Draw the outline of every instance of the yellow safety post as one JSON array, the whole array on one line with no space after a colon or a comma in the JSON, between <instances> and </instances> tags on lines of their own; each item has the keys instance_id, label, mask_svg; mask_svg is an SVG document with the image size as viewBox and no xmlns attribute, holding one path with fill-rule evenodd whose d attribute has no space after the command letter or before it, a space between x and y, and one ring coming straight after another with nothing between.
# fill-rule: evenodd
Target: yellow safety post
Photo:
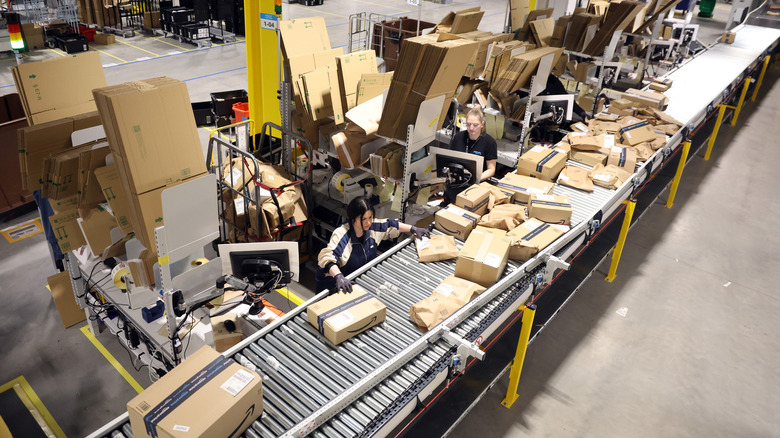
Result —
<instances>
[{"instance_id":1,"label":"yellow safety post","mask_svg":"<svg viewBox=\"0 0 780 438\"><path fill-rule=\"evenodd\" d=\"M735 126L740 113L748 90L751 79L749 77L745 78L743 88L737 105L735 111L731 120L731 126Z\"/></svg>"},{"instance_id":2,"label":"yellow safety post","mask_svg":"<svg viewBox=\"0 0 780 438\"><path fill-rule=\"evenodd\" d=\"M535 315L536 307L535 303L524 307L521 323L522 325L514 359L510 371L510 380L505 399L502 401L502 405L509 409L518 398L517 389L526 353L532 327Z\"/></svg>"},{"instance_id":3,"label":"yellow safety post","mask_svg":"<svg viewBox=\"0 0 780 438\"><path fill-rule=\"evenodd\" d=\"M674 178L672 184L669 197L666 206L668 208L672 208L674 199L677 191L684 167L686 162L690 147L690 141L683 142L683 149Z\"/></svg>"},{"instance_id":4,"label":"yellow safety post","mask_svg":"<svg viewBox=\"0 0 780 438\"><path fill-rule=\"evenodd\" d=\"M257 122L253 126L251 134L256 135L256 128L266 122L281 124L281 116L277 94L280 82L279 44L277 30L282 19L281 12L281 5L277 8L274 0L258 0L244 2L247 68L249 109L249 118Z\"/></svg>"},{"instance_id":5,"label":"yellow safety post","mask_svg":"<svg viewBox=\"0 0 780 438\"><path fill-rule=\"evenodd\" d=\"M536 4L536 0L529 0L529 10L533 11L533 10L537 9L535 8Z\"/></svg>"},{"instance_id":6,"label":"yellow safety post","mask_svg":"<svg viewBox=\"0 0 780 438\"><path fill-rule=\"evenodd\" d=\"M725 111L728 106L721 104L719 104L718 114L714 128L708 141L708 146L705 153L704 160L709 160L713 147L725 114Z\"/></svg>"},{"instance_id":7,"label":"yellow safety post","mask_svg":"<svg viewBox=\"0 0 780 438\"><path fill-rule=\"evenodd\" d=\"M758 91L761 85L763 80L770 61L770 57L768 54L764 59L762 69L757 82L753 93L750 101L755 101L757 97Z\"/></svg>"},{"instance_id":8,"label":"yellow safety post","mask_svg":"<svg viewBox=\"0 0 780 438\"><path fill-rule=\"evenodd\" d=\"M611 283L616 277L617 268L620 260L627 236L628 231L631 223L636 203L636 200L627 200L623 202L626 206L623 223L621 227L617 244L613 252L612 259L608 273L608 275L604 280Z\"/></svg>"}]
</instances>

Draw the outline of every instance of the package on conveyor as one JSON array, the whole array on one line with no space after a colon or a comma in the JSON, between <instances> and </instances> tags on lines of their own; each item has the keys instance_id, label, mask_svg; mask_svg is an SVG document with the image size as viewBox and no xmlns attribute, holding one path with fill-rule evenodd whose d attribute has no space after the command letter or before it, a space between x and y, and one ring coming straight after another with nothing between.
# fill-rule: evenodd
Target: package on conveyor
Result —
<instances>
[{"instance_id":1,"label":"package on conveyor","mask_svg":"<svg viewBox=\"0 0 780 438\"><path fill-rule=\"evenodd\" d=\"M644 91L632 88L623 93L622 98L631 101L636 108L655 108L663 111L669 103L669 99L662 93L653 91Z\"/></svg>"},{"instance_id":2,"label":"package on conveyor","mask_svg":"<svg viewBox=\"0 0 780 438\"><path fill-rule=\"evenodd\" d=\"M648 160L655 152L650 142L644 142L634 146L633 149L636 154L636 160L639 162L643 162Z\"/></svg>"},{"instance_id":3,"label":"package on conveyor","mask_svg":"<svg viewBox=\"0 0 780 438\"><path fill-rule=\"evenodd\" d=\"M493 285L502 275L507 262L510 241L506 236L506 231L482 227L477 227L469 236L461 249L456 263L455 276L472 281L486 287Z\"/></svg>"},{"instance_id":4,"label":"package on conveyor","mask_svg":"<svg viewBox=\"0 0 780 438\"><path fill-rule=\"evenodd\" d=\"M555 181L558 175L565 165L568 158L568 151L558 148L552 149L541 146L534 146L519 157L517 165L517 174L533 177L546 181Z\"/></svg>"},{"instance_id":5,"label":"package on conveyor","mask_svg":"<svg viewBox=\"0 0 780 438\"><path fill-rule=\"evenodd\" d=\"M527 176L512 173L508 173L498 182L497 187L503 191L512 193L514 202L522 205L526 205L529 199L531 194L536 193L547 194L551 193L554 186L554 183Z\"/></svg>"},{"instance_id":6,"label":"package on conveyor","mask_svg":"<svg viewBox=\"0 0 780 438\"><path fill-rule=\"evenodd\" d=\"M349 293L337 293L329 296L307 307L307 319L309 323L335 345L339 344L359 334L384 321L386 317L386 306L375 297L359 285L353 285L353 291Z\"/></svg>"},{"instance_id":7,"label":"package on conveyor","mask_svg":"<svg viewBox=\"0 0 780 438\"><path fill-rule=\"evenodd\" d=\"M647 121L641 121L626 125L620 128L619 133L622 143L632 146L643 142L652 141L655 137L655 132L652 125Z\"/></svg>"},{"instance_id":8,"label":"package on conveyor","mask_svg":"<svg viewBox=\"0 0 780 438\"><path fill-rule=\"evenodd\" d=\"M509 251L509 258L516 261L525 261L529 259L545 248L565 233L562 229L555 225L546 223L534 218L530 219L508 233L507 236L511 241L511 245Z\"/></svg>"},{"instance_id":9,"label":"package on conveyor","mask_svg":"<svg viewBox=\"0 0 780 438\"><path fill-rule=\"evenodd\" d=\"M594 189L592 180L589 177L589 171L580 167L572 166L567 165L560 173L557 182L559 184L578 189L588 192L592 192Z\"/></svg>"},{"instance_id":10,"label":"package on conveyor","mask_svg":"<svg viewBox=\"0 0 780 438\"><path fill-rule=\"evenodd\" d=\"M673 84L673 80L668 78L661 79L656 79L650 84L649 88L654 91L663 92L668 91Z\"/></svg>"},{"instance_id":11,"label":"package on conveyor","mask_svg":"<svg viewBox=\"0 0 780 438\"><path fill-rule=\"evenodd\" d=\"M526 213L526 207L519 204L505 204L496 206L487 214L481 217L477 225L489 228L493 228L508 231L514 228L523 222L527 218Z\"/></svg>"},{"instance_id":12,"label":"package on conveyor","mask_svg":"<svg viewBox=\"0 0 780 438\"><path fill-rule=\"evenodd\" d=\"M466 240L469 235L481 217L465 210L455 205L451 204L446 207L436 212L434 217L436 229L462 240Z\"/></svg>"},{"instance_id":13,"label":"package on conveyor","mask_svg":"<svg viewBox=\"0 0 780 438\"><path fill-rule=\"evenodd\" d=\"M455 312L468 302L485 290L485 288L473 282L454 276L447 276L428 297L412 305L409 311L410 317L417 326L426 331L432 328Z\"/></svg>"},{"instance_id":14,"label":"package on conveyor","mask_svg":"<svg viewBox=\"0 0 780 438\"><path fill-rule=\"evenodd\" d=\"M184 82L165 77L160 77L96 89L93 93L120 179L127 191L130 204L130 218L137 238L149 250L156 251L154 228L163 225L161 193L166 189L206 173L205 162L187 88Z\"/></svg>"},{"instance_id":15,"label":"package on conveyor","mask_svg":"<svg viewBox=\"0 0 780 438\"><path fill-rule=\"evenodd\" d=\"M612 146L606 165L613 165L623 169L630 173L634 173L637 160L637 151L632 147L627 147L622 145Z\"/></svg>"},{"instance_id":16,"label":"package on conveyor","mask_svg":"<svg viewBox=\"0 0 780 438\"><path fill-rule=\"evenodd\" d=\"M572 212L572 207L570 199L566 196L555 195L533 194L529 200L528 211L529 216L550 223L566 225L570 224Z\"/></svg>"},{"instance_id":17,"label":"package on conveyor","mask_svg":"<svg viewBox=\"0 0 780 438\"><path fill-rule=\"evenodd\" d=\"M415 239L415 241L419 262L433 262L453 259L457 258L459 252L453 236L435 235L419 239Z\"/></svg>"},{"instance_id":18,"label":"package on conveyor","mask_svg":"<svg viewBox=\"0 0 780 438\"><path fill-rule=\"evenodd\" d=\"M181 437L184 430L188 436L232 436L244 432L263 412L263 379L257 373L246 368L231 358L222 356L210 347L204 346L186 359L126 404L134 437ZM181 393L186 393L188 397L182 397Z\"/></svg>"},{"instance_id":19,"label":"package on conveyor","mask_svg":"<svg viewBox=\"0 0 780 438\"><path fill-rule=\"evenodd\" d=\"M460 192L456 197L455 204L464 209L479 216L484 215L488 208L490 199L491 191L484 186L475 184Z\"/></svg>"},{"instance_id":20,"label":"package on conveyor","mask_svg":"<svg viewBox=\"0 0 780 438\"><path fill-rule=\"evenodd\" d=\"M613 165L605 166L598 164L590 171L589 175L594 184L610 189L617 189L632 175L627 171Z\"/></svg>"},{"instance_id":21,"label":"package on conveyor","mask_svg":"<svg viewBox=\"0 0 780 438\"><path fill-rule=\"evenodd\" d=\"M484 188L489 191L488 210L492 210L496 205L500 205L510 203L512 200L513 194L500 189L499 187L493 185L486 181L479 183L479 186Z\"/></svg>"}]
</instances>

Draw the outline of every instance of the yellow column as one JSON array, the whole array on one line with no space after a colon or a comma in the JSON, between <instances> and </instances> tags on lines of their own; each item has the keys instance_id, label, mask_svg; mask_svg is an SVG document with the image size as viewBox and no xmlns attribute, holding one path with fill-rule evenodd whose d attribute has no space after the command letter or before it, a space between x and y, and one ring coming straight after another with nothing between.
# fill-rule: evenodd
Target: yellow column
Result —
<instances>
[{"instance_id":1,"label":"yellow column","mask_svg":"<svg viewBox=\"0 0 780 438\"><path fill-rule=\"evenodd\" d=\"M707 149L705 153L704 160L709 160L714 144L724 117L725 111L728 106L721 104L717 107L719 107L715 125L708 141L708 145Z\"/></svg>"},{"instance_id":2,"label":"yellow column","mask_svg":"<svg viewBox=\"0 0 780 438\"><path fill-rule=\"evenodd\" d=\"M621 227L617 244L613 252L612 259L609 270L608 275L605 279L606 281L611 283L616 277L616 271L620 260L627 236L628 231L631 223L636 203L636 200L627 200L622 202L627 205L626 206L623 223Z\"/></svg>"},{"instance_id":3,"label":"yellow column","mask_svg":"<svg viewBox=\"0 0 780 438\"><path fill-rule=\"evenodd\" d=\"M749 86L751 78L747 77L749 78L745 78L743 88L737 105L735 111L731 120L731 126L735 126L745 99Z\"/></svg>"},{"instance_id":4,"label":"yellow column","mask_svg":"<svg viewBox=\"0 0 780 438\"><path fill-rule=\"evenodd\" d=\"M769 65L770 55L766 55L764 59L762 69L750 101L755 101L757 97L758 91L761 85L765 75L767 69Z\"/></svg>"},{"instance_id":5,"label":"yellow column","mask_svg":"<svg viewBox=\"0 0 780 438\"><path fill-rule=\"evenodd\" d=\"M513 363L510 370L510 380L505 399L502 401L502 405L509 409L518 398L517 389L526 353L535 314L536 306L534 303L524 308L521 322L522 326Z\"/></svg>"},{"instance_id":6,"label":"yellow column","mask_svg":"<svg viewBox=\"0 0 780 438\"><path fill-rule=\"evenodd\" d=\"M667 208L671 208L676 194L683 171L686 162L690 147L690 141L683 142L683 148L679 163L671 186L670 193L666 206Z\"/></svg>"},{"instance_id":7,"label":"yellow column","mask_svg":"<svg viewBox=\"0 0 780 438\"><path fill-rule=\"evenodd\" d=\"M275 17L277 29L281 18L281 8L278 9L279 15L275 13L275 0L251 0L244 3L245 11L245 27L249 107L249 118L254 121L254 129L258 129L265 122L281 123L281 118L277 93L279 89L280 78L279 73L279 45L276 31L268 28L275 21L271 18Z\"/></svg>"}]
</instances>

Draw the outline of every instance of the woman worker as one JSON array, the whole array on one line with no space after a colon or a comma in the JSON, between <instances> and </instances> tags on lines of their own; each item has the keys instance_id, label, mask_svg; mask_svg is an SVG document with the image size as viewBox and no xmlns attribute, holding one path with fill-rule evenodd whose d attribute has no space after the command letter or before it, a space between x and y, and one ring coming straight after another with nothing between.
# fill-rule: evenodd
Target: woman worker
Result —
<instances>
[{"instance_id":1,"label":"woman worker","mask_svg":"<svg viewBox=\"0 0 780 438\"><path fill-rule=\"evenodd\" d=\"M466 121L467 127L466 131L459 131L453 138L450 144L451 150L475 154L483 157L484 161L481 182L495 175L497 159L497 145L495 140L489 135L483 132L485 124L485 117L480 106L477 105L468 112Z\"/></svg>"},{"instance_id":2,"label":"woman worker","mask_svg":"<svg viewBox=\"0 0 780 438\"><path fill-rule=\"evenodd\" d=\"M377 248L379 243L388 238L396 238L400 232L413 232L417 238L421 238L430 235L430 231L424 228L420 228L399 222L393 219L375 219L373 207L365 197L359 197L352 200L347 207L346 211L348 221L333 232L329 244L319 252L318 261L319 268L315 276L318 292L327 289L336 292L341 289L347 292L352 292L351 282L345 277L377 257Z\"/></svg>"}]
</instances>

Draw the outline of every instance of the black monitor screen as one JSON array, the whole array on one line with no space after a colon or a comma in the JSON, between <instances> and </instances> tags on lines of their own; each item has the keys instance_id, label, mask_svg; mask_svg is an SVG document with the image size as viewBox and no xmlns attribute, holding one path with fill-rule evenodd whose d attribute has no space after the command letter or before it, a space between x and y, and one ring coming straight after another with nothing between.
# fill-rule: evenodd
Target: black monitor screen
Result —
<instances>
[{"instance_id":1,"label":"black monitor screen","mask_svg":"<svg viewBox=\"0 0 780 438\"><path fill-rule=\"evenodd\" d=\"M254 276L257 272L257 265L254 264L255 261L260 260L271 261L276 263L282 271L290 271L290 264L288 251L284 249L276 250L240 251L230 252L230 259L232 274L239 278L246 278Z\"/></svg>"},{"instance_id":2,"label":"black monitor screen","mask_svg":"<svg viewBox=\"0 0 780 438\"><path fill-rule=\"evenodd\" d=\"M454 157L442 154L436 154L436 170L438 175L441 176L442 172L445 167L452 167L451 164L457 164L462 166L471 174L471 178L469 180L464 186L464 188L476 183L477 167L477 161L475 160L463 159L458 157Z\"/></svg>"}]
</instances>

